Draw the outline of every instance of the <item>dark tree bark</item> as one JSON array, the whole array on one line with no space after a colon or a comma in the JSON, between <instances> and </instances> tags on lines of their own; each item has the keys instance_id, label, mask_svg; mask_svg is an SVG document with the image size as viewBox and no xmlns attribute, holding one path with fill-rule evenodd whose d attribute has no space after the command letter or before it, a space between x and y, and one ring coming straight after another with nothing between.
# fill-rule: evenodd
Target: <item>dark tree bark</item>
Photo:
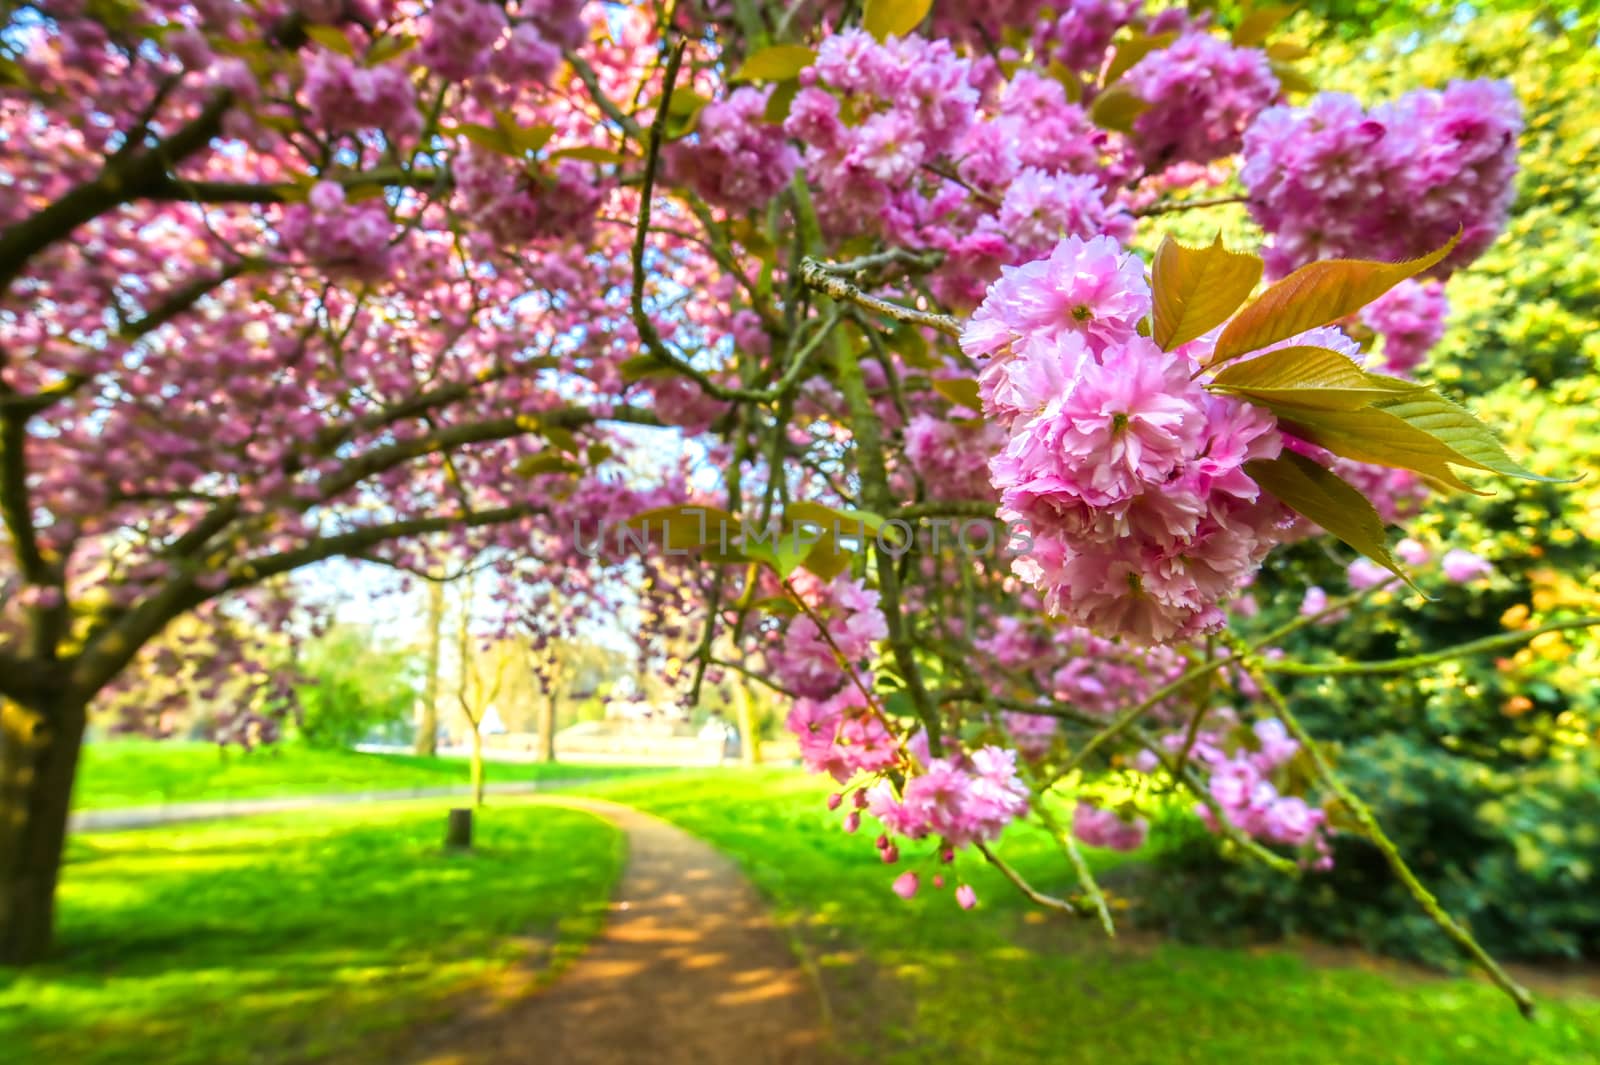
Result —
<instances>
[{"instance_id":1,"label":"dark tree bark","mask_svg":"<svg viewBox=\"0 0 1600 1065\"><path fill-rule=\"evenodd\" d=\"M22 966L39 962L49 954L53 938L55 893L66 836L72 789L86 721L85 706L52 693L28 706L0 699L0 965Z\"/></svg>"}]
</instances>

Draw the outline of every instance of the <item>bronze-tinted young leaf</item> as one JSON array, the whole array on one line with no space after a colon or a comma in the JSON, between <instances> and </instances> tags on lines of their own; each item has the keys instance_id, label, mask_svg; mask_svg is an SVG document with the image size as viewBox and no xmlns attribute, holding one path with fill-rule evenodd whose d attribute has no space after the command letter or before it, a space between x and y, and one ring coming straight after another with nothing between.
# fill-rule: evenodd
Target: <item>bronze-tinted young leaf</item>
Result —
<instances>
[{"instance_id":1,"label":"bronze-tinted young leaf","mask_svg":"<svg viewBox=\"0 0 1600 1065\"><path fill-rule=\"evenodd\" d=\"M1289 4L1272 4L1250 10L1241 20L1232 35L1232 43L1240 47L1254 47L1261 44L1274 29L1295 11L1297 5Z\"/></svg>"},{"instance_id":2,"label":"bronze-tinted young leaf","mask_svg":"<svg viewBox=\"0 0 1600 1065\"><path fill-rule=\"evenodd\" d=\"M651 377L671 376L677 373L675 368L648 354L642 354L625 360L618 368L624 382L632 382Z\"/></svg>"},{"instance_id":3,"label":"bronze-tinted young leaf","mask_svg":"<svg viewBox=\"0 0 1600 1065\"><path fill-rule=\"evenodd\" d=\"M786 44L770 46L757 51L749 56L734 75L731 81L783 81L797 77L799 73L815 61L816 53L811 49L801 45Z\"/></svg>"},{"instance_id":4,"label":"bronze-tinted young leaf","mask_svg":"<svg viewBox=\"0 0 1600 1065\"><path fill-rule=\"evenodd\" d=\"M774 87L768 99L763 116L766 122L780 124L785 121L800 87L798 80L782 81Z\"/></svg>"},{"instance_id":5,"label":"bronze-tinted young leaf","mask_svg":"<svg viewBox=\"0 0 1600 1065\"><path fill-rule=\"evenodd\" d=\"M1211 387L1258 403L1315 410L1352 411L1369 405L1379 398L1423 390L1423 386L1411 381L1367 373L1344 354L1316 346L1296 346L1274 350L1227 366L1214 376Z\"/></svg>"},{"instance_id":6,"label":"bronze-tinted young leaf","mask_svg":"<svg viewBox=\"0 0 1600 1065\"><path fill-rule=\"evenodd\" d=\"M1327 469L1300 455L1286 451L1279 459L1254 461L1245 464L1245 472L1266 492L1363 555L1382 565L1397 576L1410 582L1388 549L1384 523L1373 505L1356 489Z\"/></svg>"},{"instance_id":7,"label":"bronze-tinted young leaf","mask_svg":"<svg viewBox=\"0 0 1600 1065\"><path fill-rule=\"evenodd\" d=\"M1281 62L1290 62L1307 57L1311 54L1311 50L1300 43L1288 40L1275 42L1267 46L1265 51L1269 59Z\"/></svg>"},{"instance_id":8,"label":"bronze-tinted young leaf","mask_svg":"<svg viewBox=\"0 0 1600 1065\"><path fill-rule=\"evenodd\" d=\"M583 145L554 150L548 155L551 160L565 159L604 164L618 164L625 163L628 157L617 151L597 146Z\"/></svg>"},{"instance_id":9,"label":"bronze-tinted young leaf","mask_svg":"<svg viewBox=\"0 0 1600 1065\"><path fill-rule=\"evenodd\" d=\"M726 542L731 550L741 533L740 519L727 511L715 507L682 505L657 508L635 515L625 523L627 528L641 530L650 540L651 544L676 551L686 550L719 549Z\"/></svg>"},{"instance_id":10,"label":"bronze-tinted young leaf","mask_svg":"<svg viewBox=\"0 0 1600 1065\"><path fill-rule=\"evenodd\" d=\"M1131 133L1137 118L1150 108L1150 104L1125 87L1118 85L1106 90L1097 95L1090 107L1090 118L1100 128L1125 133Z\"/></svg>"},{"instance_id":11,"label":"bronze-tinted young leaf","mask_svg":"<svg viewBox=\"0 0 1600 1065\"><path fill-rule=\"evenodd\" d=\"M1203 335L1222 323L1243 303L1262 276L1263 260L1253 255L1228 251L1218 238L1209 248L1189 248L1166 236L1155 254L1153 269L1154 319L1152 338L1165 352Z\"/></svg>"},{"instance_id":12,"label":"bronze-tinted young leaf","mask_svg":"<svg viewBox=\"0 0 1600 1065\"><path fill-rule=\"evenodd\" d=\"M545 451L519 460L514 467L516 473L521 476L529 477L552 473L573 473L580 472L582 467L571 459L554 452Z\"/></svg>"},{"instance_id":13,"label":"bronze-tinted young leaf","mask_svg":"<svg viewBox=\"0 0 1600 1065\"><path fill-rule=\"evenodd\" d=\"M1269 64L1282 90L1286 93L1294 92L1311 94L1317 92L1317 86L1301 70L1286 62L1274 60Z\"/></svg>"},{"instance_id":14,"label":"bronze-tinted young leaf","mask_svg":"<svg viewBox=\"0 0 1600 1065\"><path fill-rule=\"evenodd\" d=\"M937 392L957 405L976 411L982 410L978 385L976 379L958 378L938 378L933 380L932 385Z\"/></svg>"},{"instance_id":15,"label":"bronze-tinted young leaf","mask_svg":"<svg viewBox=\"0 0 1600 1065\"><path fill-rule=\"evenodd\" d=\"M1153 35L1146 35L1135 32L1131 37L1117 43L1115 51L1107 68L1104 80L1104 87L1108 87L1150 53L1167 47L1176 39L1177 33L1169 32Z\"/></svg>"},{"instance_id":16,"label":"bronze-tinted young leaf","mask_svg":"<svg viewBox=\"0 0 1600 1065\"><path fill-rule=\"evenodd\" d=\"M366 66L373 67L388 62L408 53L418 44L418 38L409 35L397 34L382 37L375 41L369 49L364 61Z\"/></svg>"},{"instance_id":17,"label":"bronze-tinted young leaf","mask_svg":"<svg viewBox=\"0 0 1600 1065\"><path fill-rule=\"evenodd\" d=\"M892 36L904 36L916 28L927 15L932 5L932 0L866 0L861 21L862 27L880 41Z\"/></svg>"},{"instance_id":18,"label":"bronze-tinted young leaf","mask_svg":"<svg viewBox=\"0 0 1600 1065\"><path fill-rule=\"evenodd\" d=\"M322 47L341 55L354 58L356 50L343 30L331 25L309 25L304 28L305 35Z\"/></svg>"},{"instance_id":19,"label":"bronze-tinted young leaf","mask_svg":"<svg viewBox=\"0 0 1600 1065\"><path fill-rule=\"evenodd\" d=\"M1459 240L1459 233L1442 247L1420 258L1398 263L1336 259L1309 263L1267 289L1260 297L1244 308L1224 329L1217 343L1214 365L1337 320L1360 309L1403 280L1426 271L1446 257Z\"/></svg>"}]
</instances>

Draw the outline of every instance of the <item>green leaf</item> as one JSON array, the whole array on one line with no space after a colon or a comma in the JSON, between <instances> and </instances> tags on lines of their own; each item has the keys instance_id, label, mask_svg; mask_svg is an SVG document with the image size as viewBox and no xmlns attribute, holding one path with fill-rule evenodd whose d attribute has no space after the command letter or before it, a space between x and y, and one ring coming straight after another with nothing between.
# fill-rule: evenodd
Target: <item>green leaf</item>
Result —
<instances>
[{"instance_id":1,"label":"green leaf","mask_svg":"<svg viewBox=\"0 0 1600 1065\"><path fill-rule=\"evenodd\" d=\"M1260 45L1274 29L1296 10L1297 4L1273 4L1250 10L1241 20L1232 35L1232 42L1235 46L1248 48Z\"/></svg>"},{"instance_id":2,"label":"green leaf","mask_svg":"<svg viewBox=\"0 0 1600 1065\"><path fill-rule=\"evenodd\" d=\"M418 38L408 35L399 34L381 37L371 45L364 61L366 66L374 67L393 60L410 52L418 43Z\"/></svg>"},{"instance_id":3,"label":"green leaf","mask_svg":"<svg viewBox=\"0 0 1600 1065\"><path fill-rule=\"evenodd\" d=\"M1266 492L1363 555L1410 583L1389 550L1383 520L1371 503L1356 489L1330 471L1302 456L1286 450L1280 458L1245 463L1245 472Z\"/></svg>"},{"instance_id":4,"label":"green leaf","mask_svg":"<svg viewBox=\"0 0 1600 1065\"><path fill-rule=\"evenodd\" d=\"M976 411L982 410L979 390L977 380L968 378L936 378L931 382L934 390L955 404Z\"/></svg>"},{"instance_id":5,"label":"green leaf","mask_svg":"<svg viewBox=\"0 0 1600 1065\"><path fill-rule=\"evenodd\" d=\"M1375 464L1412 470L1454 489L1484 494L1461 480L1452 467L1463 467L1547 483L1559 483L1561 479L1535 475L1510 458L1494 435L1466 409L1427 388L1385 393L1358 410L1310 410L1266 402L1292 432L1341 456Z\"/></svg>"},{"instance_id":6,"label":"green leaf","mask_svg":"<svg viewBox=\"0 0 1600 1065\"><path fill-rule=\"evenodd\" d=\"M554 150L549 155L550 160L567 159L604 164L623 164L629 159L626 155L617 151L596 146L585 145Z\"/></svg>"},{"instance_id":7,"label":"green leaf","mask_svg":"<svg viewBox=\"0 0 1600 1065\"><path fill-rule=\"evenodd\" d=\"M309 38L325 49L352 58L356 57L356 51L346 34L337 27L329 25L309 25L304 27L304 31Z\"/></svg>"},{"instance_id":8,"label":"green leaf","mask_svg":"<svg viewBox=\"0 0 1600 1065\"><path fill-rule=\"evenodd\" d=\"M784 524L807 522L830 529L837 525L842 532L850 533L863 528L869 533L875 534L883 525L886 520L880 515L866 510L842 510L810 501L794 501L784 509Z\"/></svg>"},{"instance_id":9,"label":"green leaf","mask_svg":"<svg viewBox=\"0 0 1600 1065\"><path fill-rule=\"evenodd\" d=\"M1248 297L1263 273L1263 262L1257 256L1225 250L1219 235L1209 248L1189 248L1165 236L1156 253L1153 265L1154 319L1152 338L1164 351L1170 351L1222 324Z\"/></svg>"},{"instance_id":10,"label":"green leaf","mask_svg":"<svg viewBox=\"0 0 1600 1065\"><path fill-rule=\"evenodd\" d=\"M501 111L495 113L496 126L504 135L513 155L525 155L535 153L545 146L556 131L554 126L549 125L523 126L509 113Z\"/></svg>"},{"instance_id":11,"label":"green leaf","mask_svg":"<svg viewBox=\"0 0 1600 1065\"><path fill-rule=\"evenodd\" d=\"M517 158L521 156L504 130L473 123L458 123L445 132L463 137L474 145L487 151Z\"/></svg>"},{"instance_id":12,"label":"green leaf","mask_svg":"<svg viewBox=\"0 0 1600 1065\"><path fill-rule=\"evenodd\" d=\"M815 51L805 46L788 44L771 46L757 51L749 56L733 76L731 81L783 81L795 78L806 68L812 65L816 57Z\"/></svg>"},{"instance_id":13,"label":"green leaf","mask_svg":"<svg viewBox=\"0 0 1600 1065\"><path fill-rule=\"evenodd\" d=\"M545 451L519 460L513 469L520 476L529 477L552 473L579 473L583 467L565 456L553 452Z\"/></svg>"},{"instance_id":14,"label":"green leaf","mask_svg":"<svg viewBox=\"0 0 1600 1065\"><path fill-rule=\"evenodd\" d=\"M1229 365L1214 377L1211 387L1261 404L1317 410L1357 411L1382 397L1425 390L1422 384L1365 372L1346 355L1322 347L1296 346L1275 350Z\"/></svg>"},{"instance_id":15,"label":"green leaf","mask_svg":"<svg viewBox=\"0 0 1600 1065\"><path fill-rule=\"evenodd\" d=\"M741 529L739 517L717 507L681 505L657 508L635 515L624 524L627 528L643 530L649 537L662 537L661 547L675 551L709 550L722 557L721 545L726 542L730 551L725 556L730 561L744 556L734 554Z\"/></svg>"},{"instance_id":16,"label":"green leaf","mask_svg":"<svg viewBox=\"0 0 1600 1065\"><path fill-rule=\"evenodd\" d=\"M862 17L862 27L880 41L892 36L904 36L916 28L927 15L932 5L932 0L866 0Z\"/></svg>"},{"instance_id":17,"label":"green leaf","mask_svg":"<svg viewBox=\"0 0 1600 1065\"><path fill-rule=\"evenodd\" d=\"M1123 133L1131 133L1137 118L1150 108L1150 104L1125 87L1118 85L1099 93L1090 106L1089 113L1092 121L1101 128Z\"/></svg>"},{"instance_id":18,"label":"green leaf","mask_svg":"<svg viewBox=\"0 0 1600 1065\"><path fill-rule=\"evenodd\" d=\"M576 455L580 453L580 446L576 435L570 430L562 426L552 425L540 427L539 431L549 442L562 451L570 455Z\"/></svg>"},{"instance_id":19,"label":"green leaf","mask_svg":"<svg viewBox=\"0 0 1600 1065\"><path fill-rule=\"evenodd\" d=\"M1146 35L1134 32L1130 38L1119 43L1107 68L1104 80L1104 87L1108 88L1147 55L1154 51L1166 48L1178 37L1174 31L1153 35Z\"/></svg>"},{"instance_id":20,"label":"green leaf","mask_svg":"<svg viewBox=\"0 0 1600 1065\"><path fill-rule=\"evenodd\" d=\"M627 359L620 365L619 369L624 382L632 382L651 377L672 376L678 372L675 368L648 354L644 354Z\"/></svg>"},{"instance_id":21,"label":"green leaf","mask_svg":"<svg viewBox=\"0 0 1600 1065\"><path fill-rule=\"evenodd\" d=\"M1422 388L1399 394L1390 394L1373 401L1373 407L1402 420L1414 428L1427 433L1460 456L1456 463L1512 477L1547 483L1570 483L1571 479L1552 478L1535 474L1512 459L1490 429L1465 408L1430 389Z\"/></svg>"},{"instance_id":22,"label":"green leaf","mask_svg":"<svg viewBox=\"0 0 1600 1065\"><path fill-rule=\"evenodd\" d=\"M1428 270L1449 254L1461 237L1459 233L1438 250L1416 259L1398 263L1336 259L1309 263L1267 289L1260 297L1247 306L1225 327L1217 343L1213 365L1336 321L1362 308L1401 281Z\"/></svg>"},{"instance_id":23,"label":"green leaf","mask_svg":"<svg viewBox=\"0 0 1600 1065\"><path fill-rule=\"evenodd\" d=\"M798 80L788 80L780 83L774 88L768 99L763 116L765 122L777 124L785 121L800 87Z\"/></svg>"}]
</instances>

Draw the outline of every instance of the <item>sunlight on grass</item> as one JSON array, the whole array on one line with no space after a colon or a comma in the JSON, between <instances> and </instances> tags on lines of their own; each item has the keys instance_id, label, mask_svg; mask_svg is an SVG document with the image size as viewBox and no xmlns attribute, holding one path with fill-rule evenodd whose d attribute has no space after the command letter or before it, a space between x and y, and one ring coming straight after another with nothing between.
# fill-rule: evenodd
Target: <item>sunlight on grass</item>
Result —
<instances>
[{"instance_id":1,"label":"sunlight on grass","mask_svg":"<svg viewBox=\"0 0 1600 1065\"><path fill-rule=\"evenodd\" d=\"M599 930L622 859L625 842L614 827L588 814L556 807L506 802L479 813L476 851L465 856L442 851L443 807L436 803L277 816L210 825L90 836L72 841L62 892L59 960L38 969L0 975L0 1045L6 1065L45 1062L93 1065L146 1061L174 1065L301 1061L357 1049L376 1063L386 1061L387 1038L431 1017L512 964L532 965L547 976Z\"/></svg>"},{"instance_id":2,"label":"sunlight on grass","mask_svg":"<svg viewBox=\"0 0 1600 1065\"><path fill-rule=\"evenodd\" d=\"M466 759L366 753L340 750L317 750L293 743L247 751L218 748L215 744L117 740L86 744L74 794L75 809L106 809L186 802L467 786L470 773ZM673 772L659 767L585 764L490 762L486 773L491 782L592 780L643 773Z\"/></svg>"},{"instance_id":3,"label":"sunlight on grass","mask_svg":"<svg viewBox=\"0 0 1600 1065\"><path fill-rule=\"evenodd\" d=\"M692 773L661 782L620 782L586 790L654 812L715 843L741 863L810 957L817 958L845 1050L873 1065L917 1065L934 1059L998 1065L1035 1061L1061 1065L1198 1065L1358 1063L1362 1065L1593 1065L1600 1042L1600 1003L1592 999L1545 1000L1539 1020L1528 1024L1494 989L1475 981L1313 967L1289 951L1239 951L1154 942L1147 934L1111 944L1094 927L1033 909L980 860L960 859L946 878L974 884L982 903L972 914L957 910L948 888L901 902L888 887L903 867L936 872L936 863L907 847L899 867L877 861L867 826L862 837L847 836L823 806L827 784L789 771ZM1064 863L1042 832L1013 829L1003 842L1006 857L1045 891L1071 891ZM1098 872L1129 859L1091 849L1087 853Z\"/></svg>"}]
</instances>

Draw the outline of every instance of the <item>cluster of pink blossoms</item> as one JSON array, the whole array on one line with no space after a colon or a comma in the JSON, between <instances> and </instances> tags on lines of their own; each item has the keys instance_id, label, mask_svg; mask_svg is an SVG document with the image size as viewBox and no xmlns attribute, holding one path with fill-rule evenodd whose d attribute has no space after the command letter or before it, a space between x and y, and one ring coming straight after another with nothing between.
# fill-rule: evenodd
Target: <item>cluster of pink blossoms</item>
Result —
<instances>
[{"instance_id":1,"label":"cluster of pink blossoms","mask_svg":"<svg viewBox=\"0 0 1600 1065\"><path fill-rule=\"evenodd\" d=\"M811 611L827 625L826 635L810 615L797 616L782 634L782 643L768 655L768 664L776 680L785 689L807 699L824 701L849 683L845 662L854 670L863 670L862 662L872 654L873 644L887 637L887 625L879 605L879 594L843 574L812 597Z\"/></svg>"},{"instance_id":2,"label":"cluster of pink blossoms","mask_svg":"<svg viewBox=\"0 0 1600 1065\"><path fill-rule=\"evenodd\" d=\"M947 849L996 840L1007 825L1028 811L1028 792L1017 774L1016 752L986 745L967 754L930 759L922 771L908 777L898 798L891 783L882 780L866 791L866 808L892 832L913 840L938 837Z\"/></svg>"},{"instance_id":3,"label":"cluster of pink blossoms","mask_svg":"<svg viewBox=\"0 0 1600 1065\"><path fill-rule=\"evenodd\" d=\"M437 75L451 81L464 81L481 72L488 53L504 32L507 25L506 13L502 5L476 0L436 0L429 12L427 33L418 49L417 59Z\"/></svg>"},{"instance_id":4,"label":"cluster of pink blossoms","mask_svg":"<svg viewBox=\"0 0 1600 1065\"><path fill-rule=\"evenodd\" d=\"M386 202L380 198L349 204L342 186L332 181L321 181L312 187L306 203L292 205L286 209L278 230L285 246L299 251L314 263L336 275L362 280L377 280L391 273L393 258L392 242L397 232Z\"/></svg>"},{"instance_id":5,"label":"cluster of pink blossoms","mask_svg":"<svg viewBox=\"0 0 1600 1065\"><path fill-rule=\"evenodd\" d=\"M542 238L584 239L592 232L596 214L608 191L604 183L596 181L592 166L569 159L558 161L550 173L535 175L506 157L472 148L457 155L452 173L465 215L502 245L519 245Z\"/></svg>"},{"instance_id":6,"label":"cluster of pink blossoms","mask_svg":"<svg viewBox=\"0 0 1600 1065\"><path fill-rule=\"evenodd\" d=\"M1114 811L1086 801L1079 801L1072 818L1072 833L1075 838L1088 845L1119 851L1133 851L1143 845L1148 833L1148 821L1142 817L1125 818Z\"/></svg>"},{"instance_id":7,"label":"cluster of pink blossoms","mask_svg":"<svg viewBox=\"0 0 1600 1065\"><path fill-rule=\"evenodd\" d=\"M1302 108L1277 107L1262 114L1245 134L1241 178L1249 192L1251 213L1272 238L1266 253L1269 269L1279 276L1306 262L1335 256L1400 260L1418 256L1439 247L1462 229L1462 242L1436 272L1442 276L1478 256L1503 228L1514 193L1517 139L1523 124L1519 105L1509 85L1495 81L1453 82L1442 91L1417 91L1366 112L1352 96L1322 93Z\"/></svg>"},{"instance_id":8,"label":"cluster of pink blossoms","mask_svg":"<svg viewBox=\"0 0 1600 1065\"><path fill-rule=\"evenodd\" d=\"M1057 13L1036 25L1033 42L1036 53L1047 62L1058 62L1071 70L1095 72L1102 64L1116 32L1131 22L1139 6L1138 0L1065 0L1053 6Z\"/></svg>"},{"instance_id":9,"label":"cluster of pink blossoms","mask_svg":"<svg viewBox=\"0 0 1600 1065\"><path fill-rule=\"evenodd\" d=\"M785 723L798 740L802 757L809 771L829 774L839 784L846 784L859 773L876 774L893 767L899 759L898 742L857 686L850 684L828 699L801 698L796 701Z\"/></svg>"},{"instance_id":10,"label":"cluster of pink blossoms","mask_svg":"<svg viewBox=\"0 0 1600 1065\"><path fill-rule=\"evenodd\" d=\"M1221 604L1249 581L1267 552L1281 539L1288 513L1262 494L1243 469L1245 462L1276 457L1283 445L1273 418L1257 407L1209 394L1192 378L1205 353L1163 352L1136 330L1152 304L1142 262L1108 239L1066 239L1048 258L1004 271L963 332L962 349L984 362L978 378L986 414L1007 429L1009 443L991 463L992 482L1002 495L1002 516L1029 526L1033 550L1015 561L1013 570L1043 592L1047 608L1099 633L1159 644L1213 630L1224 621Z\"/></svg>"},{"instance_id":11,"label":"cluster of pink blossoms","mask_svg":"<svg viewBox=\"0 0 1600 1065\"><path fill-rule=\"evenodd\" d=\"M786 134L806 143L805 170L816 189L822 225L838 235L874 234L902 247L944 252L944 265L929 279L939 298L960 305L973 305L1000 267L1044 254L1063 234L1130 236L1133 219L1115 197L1115 184L1130 170L1119 150L1054 79L1024 70L1000 84L992 64L977 64L957 54L947 42L907 36L880 43L854 29L828 38L806 72L785 124Z\"/></svg>"},{"instance_id":12,"label":"cluster of pink blossoms","mask_svg":"<svg viewBox=\"0 0 1600 1065\"><path fill-rule=\"evenodd\" d=\"M1389 373L1408 374L1423 362L1428 352L1443 336L1450 307L1441 281L1406 279L1360 311L1360 321L1383 337L1383 369Z\"/></svg>"},{"instance_id":13,"label":"cluster of pink blossoms","mask_svg":"<svg viewBox=\"0 0 1600 1065\"><path fill-rule=\"evenodd\" d=\"M975 429L953 424L950 418L918 412L904 429L906 456L920 479L936 495L952 499L980 499L993 496L988 473L988 456L1004 445L1004 433L996 426L988 422Z\"/></svg>"},{"instance_id":14,"label":"cluster of pink blossoms","mask_svg":"<svg viewBox=\"0 0 1600 1065\"><path fill-rule=\"evenodd\" d=\"M371 129L381 130L391 138L414 138L421 133L422 118L417 106L415 87L401 64L389 63L368 67L350 57L319 49L307 58L303 93L312 121L317 128L332 133Z\"/></svg>"},{"instance_id":15,"label":"cluster of pink blossoms","mask_svg":"<svg viewBox=\"0 0 1600 1065\"><path fill-rule=\"evenodd\" d=\"M1221 726L1237 724L1231 712L1223 711L1212 715L1213 728L1200 732L1193 745L1190 756L1210 770L1208 791L1226 819L1245 833L1268 842L1293 847L1312 845L1318 853L1317 867L1325 867L1331 863L1326 836L1326 813L1298 796L1282 794L1273 777L1301 750L1298 742L1289 736L1282 722L1275 719L1258 720L1252 727L1254 743L1230 751ZM1216 829L1215 818L1209 806L1198 804L1195 812L1208 827ZM1187 740L1184 736L1168 737L1174 750Z\"/></svg>"},{"instance_id":16,"label":"cluster of pink blossoms","mask_svg":"<svg viewBox=\"0 0 1600 1065\"><path fill-rule=\"evenodd\" d=\"M671 179L688 185L700 196L711 203L736 211L762 207L787 184L800 163L800 155L787 140L781 126L765 121L764 112L773 88L744 87L736 90L725 100L711 102L701 111L693 139L670 144L665 160Z\"/></svg>"},{"instance_id":17,"label":"cluster of pink blossoms","mask_svg":"<svg viewBox=\"0 0 1600 1065\"><path fill-rule=\"evenodd\" d=\"M1141 156L1153 170L1180 161L1204 163L1238 152L1247 128L1280 97L1280 85L1261 49L1237 47L1206 32L1189 32L1170 45L1147 56L1126 73L1122 82L1150 106L1133 123Z\"/></svg>"}]
</instances>

